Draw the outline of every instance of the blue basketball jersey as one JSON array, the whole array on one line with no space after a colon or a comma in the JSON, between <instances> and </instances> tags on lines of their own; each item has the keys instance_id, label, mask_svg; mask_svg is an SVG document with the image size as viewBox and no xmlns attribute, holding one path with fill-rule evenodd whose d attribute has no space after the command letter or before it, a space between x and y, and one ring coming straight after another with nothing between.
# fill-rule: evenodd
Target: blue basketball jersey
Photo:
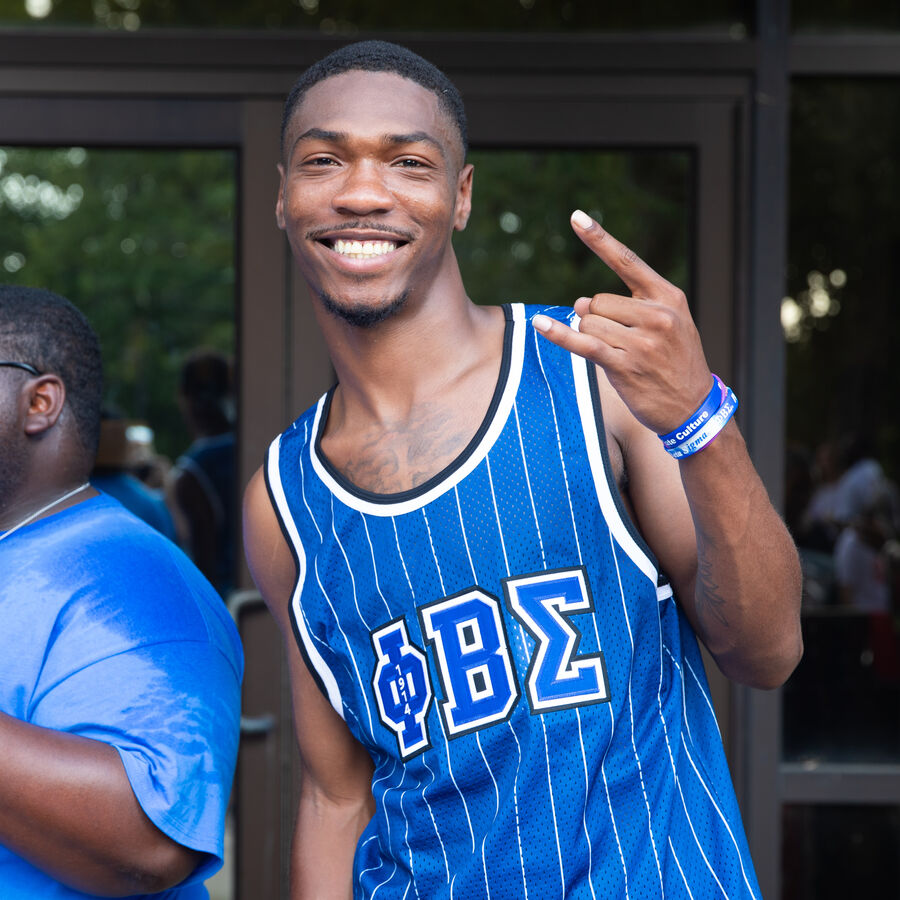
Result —
<instances>
[{"instance_id":1,"label":"blue basketball jersey","mask_svg":"<svg viewBox=\"0 0 900 900\"><path fill-rule=\"evenodd\" d=\"M611 474L593 366L539 337L529 321L538 312L571 322L572 309L508 306L502 369L489 411L478 433L454 464L412 491L377 495L352 486L324 457L319 446L332 394L327 394L272 443L266 465L268 489L297 561L298 579L290 604L296 640L324 694L374 760L375 815L359 840L353 872L355 897L412 898L760 897L696 641L657 562L626 514Z\"/></svg>"}]
</instances>

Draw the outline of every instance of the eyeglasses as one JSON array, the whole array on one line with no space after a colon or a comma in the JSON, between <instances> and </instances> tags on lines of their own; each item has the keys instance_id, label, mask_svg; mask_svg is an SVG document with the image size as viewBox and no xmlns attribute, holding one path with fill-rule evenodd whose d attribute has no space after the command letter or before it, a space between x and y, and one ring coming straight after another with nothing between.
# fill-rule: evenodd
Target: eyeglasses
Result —
<instances>
[{"instance_id":1,"label":"eyeglasses","mask_svg":"<svg viewBox=\"0 0 900 900\"><path fill-rule=\"evenodd\" d=\"M0 366L7 367L12 367L21 369L29 373L34 376L39 376L43 373L30 364L12 361L0 361Z\"/></svg>"}]
</instances>

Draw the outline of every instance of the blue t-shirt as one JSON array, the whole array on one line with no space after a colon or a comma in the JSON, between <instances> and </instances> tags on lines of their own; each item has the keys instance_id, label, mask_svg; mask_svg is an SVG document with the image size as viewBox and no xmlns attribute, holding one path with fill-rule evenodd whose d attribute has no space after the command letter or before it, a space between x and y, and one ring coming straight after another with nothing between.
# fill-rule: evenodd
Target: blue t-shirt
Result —
<instances>
[{"instance_id":1,"label":"blue t-shirt","mask_svg":"<svg viewBox=\"0 0 900 900\"><path fill-rule=\"evenodd\" d=\"M203 881L222 866L225 816L237 754L243 657L237 632L219 596L179 549L107 496L99 495L19 530L0 542L0 710L23 721L105 742L118 750L137 800L152 822L172 839L203 854L201 865L178 887L153 897L199 900L208 896ZM5 900L44 898L82 898L86 896L57 882L0 844L0 896Z\"/></svg>"},{"instance_id":2,"label":"blue t-shirt","mask_svg":"<svg viewBox=\"0 0 900 900\"><path fill-rule=\"evenodd\" d=\"M172 541L176 540L175 526L162 493L147 486L139 479L127 471L115 470L103 470L92 474L90 481L95 488L115 498L125 507Z\"/></svg>"}]
</instances>

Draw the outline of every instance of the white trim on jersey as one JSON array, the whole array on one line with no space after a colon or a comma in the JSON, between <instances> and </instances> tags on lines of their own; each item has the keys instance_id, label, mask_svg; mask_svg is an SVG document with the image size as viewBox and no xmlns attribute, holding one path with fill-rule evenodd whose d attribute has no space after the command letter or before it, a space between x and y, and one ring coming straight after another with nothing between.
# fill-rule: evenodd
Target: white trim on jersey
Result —
<instances>
[{"instance_id":1,"label":"white trim on jersey","mask_svg":"<svg viewBox=\"0 0 900 900\"><path fill-rule=\"evenodd\" d=\"M347 507L375 516L396 516L420 509L448 491L460 482L477 467L497 440L505 425L513 406L519 385L523 366L525 343L525 313L522 304L512 304L513 331L509 372L497 409L478 445L458 467L428 491L406 500L395 502L371 502L349 491L332 476L317 454L315 438L308 443L312 463L317 475L328 489ZM322 396L317 404L313 426L313 436L320 434L322 412L325 407L326 396Z\"/></svg>"},{"instance_id":2,"label":"white trim on jersey","mask_svg":"<svg viewBox=\"0 0 900 900\"><path fill-rule=\"evenodd\" d=\"M572 354L572 363L576 395L584 436L598 500L603 514L617 543L643 573L656 585L659 573L655 565L636 541L622 518L611 491L610 480L612 476L606 469L600 443L594 407L592 400L589 379L589 371L583 359Z\"/></svg>"},{"instance_id":3,"label":"white trim on jersey","mask_svg":"<svg viewBox=\"0 0 900 900\"><path fill-rule=\"evenodd\" d=\"M281 481L279 463L281 436L279 435L270 445L266 464L267 478L270 491L277 505L281 523L288 533L297 558L298 574L297 581L291 600L292 617L302 639L304 648L323 685L330 704L340 716L344 719L344 706L338 685L331 671L315 647L311 636L306 626L300 603L302 591L305 582L307 566L305 551L287 501Z\"/></svg>"}]
</instances>

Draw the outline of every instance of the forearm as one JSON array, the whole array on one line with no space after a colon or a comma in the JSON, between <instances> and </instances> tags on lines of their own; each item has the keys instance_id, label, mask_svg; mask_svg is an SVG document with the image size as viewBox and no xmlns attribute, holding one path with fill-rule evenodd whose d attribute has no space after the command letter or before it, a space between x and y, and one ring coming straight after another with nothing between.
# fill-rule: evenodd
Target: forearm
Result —
<instances>
[{"instance_id":1,"label":"forearm","mask_svg":"<svg viewBox=\"0 0 900 900\"><path fill-rule=\"evenodd\" d=\"M723 672L735 681L767 689L782 684L794 669L802 652L799 617L801 578L798 556L788 531L771 504L766 491L749 458L740 432L732 421L709 447L678 463L693 520L697 545L697 567L693 587L693 624Z\"/></svg>"},{"instance_id":2,"label":"forearm","mask_svg":"<svg viewBox=\"0 0 900 900\"><path fill-rule=\"evenodd\" d=\"M301 788L301 794L293 846L291 880L291 900L348 900L353 896L352 881L353 862L359 838L374 813L374 801L370 794L363 799L329 798L308 784Z\"/></svg>"},{"instance_id":3,"label":"forearm","mask_svg":"<svg viewBox=\"0 0 900 900\"><path fill-rule=\"evenodd\" d=\"M83 891L104 896L124 896L128 894L158 892L183 880L194 869L196 854L163 835L143 813L133 793L117 751L107 744L31 725L0 713L0 842L59 881Z\"/></svg>"}]
</instances>

